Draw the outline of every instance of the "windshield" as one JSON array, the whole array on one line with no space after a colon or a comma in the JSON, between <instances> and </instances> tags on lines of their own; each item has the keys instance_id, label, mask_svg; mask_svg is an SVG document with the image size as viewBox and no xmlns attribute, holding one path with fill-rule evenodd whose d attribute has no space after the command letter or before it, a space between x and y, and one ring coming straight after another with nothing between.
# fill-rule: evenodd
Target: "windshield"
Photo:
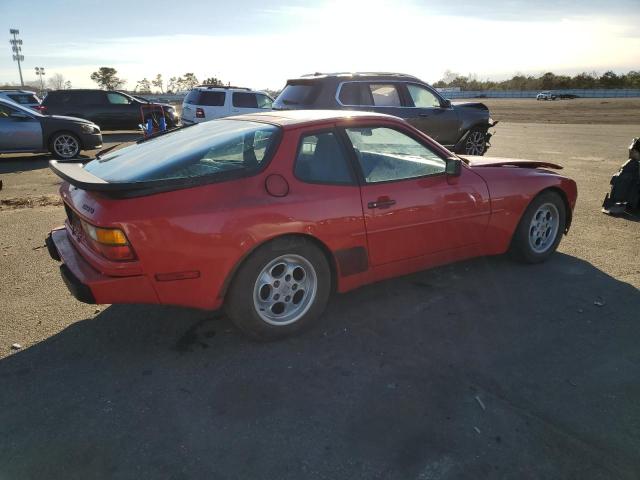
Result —
<instances>
[{"instance_id":1,"label":"windshield","mask_svg":"<svg viewBox=\"0 0 640 480\"><path fill-rule=\"evenodd\" d=\"M44 117L44 115L33 109L24 106L17 103L13 101L3 101L5 102L0 101L0 104L3 104L13 109L18 110L23 113L24 113L33 117Z\"/></svg>"},{"instance_id":2,"label":"windshield","mask_svg":"<svg viewBox=\"0 0 640 480\"><path fill-rule=\"evenodd\" d=\"M198 177L232 171L249 170L257 171L273 149L278 127L262 123L223 119L207 122L172 132L152 140L111 152L86 164L85 169L98 177L111 182L137 182Z\"/></svg>"}]
</instances>

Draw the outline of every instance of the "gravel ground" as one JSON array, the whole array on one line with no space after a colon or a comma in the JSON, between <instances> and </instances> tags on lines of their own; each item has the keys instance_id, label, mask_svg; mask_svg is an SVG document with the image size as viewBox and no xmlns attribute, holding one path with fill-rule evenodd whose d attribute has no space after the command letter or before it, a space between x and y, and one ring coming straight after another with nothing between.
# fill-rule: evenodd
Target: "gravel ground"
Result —
<instances>
[{"instance_id":1,"label":"gravel ground","mask_svg":"<svg viewBox=\"0 0 640 480\"><path fill-rule=\"evenodd\" d=\"M515 478L640 479L639 339L640 283L640 223L630 218L611 218L598 211L611 175L625 159L629 140L640 132L632 125L551 125L540 123L500 123L491 155L552 160L565 166L565 173L578 181L579 195L573 226L554 258L541 266L521 266L501 257L469 261L373 285L333 298L320 326L302 336L271 344L255 344L242 337L220 315L183 309L145 306L91 306L80 304L69 295L43 245L44 235L65 216L55 197L57 179L47 171L45 158L1 159L0 224L1 307L0 314L0 478L159 478L402 479ZM129 137L120 134L104 139L120 141ZM24 347L15 353L10 348L16 341Z\"/></svg>"}]
</instances>

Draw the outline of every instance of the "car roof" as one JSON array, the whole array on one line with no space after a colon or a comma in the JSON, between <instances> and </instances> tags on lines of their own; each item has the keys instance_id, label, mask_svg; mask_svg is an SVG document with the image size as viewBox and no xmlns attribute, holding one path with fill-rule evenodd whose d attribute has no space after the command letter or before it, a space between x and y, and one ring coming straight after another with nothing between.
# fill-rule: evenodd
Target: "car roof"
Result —
<instances>
[{"instance_id":1,"label":"car roof","mask_svg":"<svg viewBox=\"0 0 640 480\"><path fill-rule=\"evenodd\" d=\"M36 95L36 92L32 91L17 89L0 89L0 93L14 93L27 94L31 94Z\"/></svg>"},{"instance_id":2,"label":"car roof","mask_svg":"<svg viewBox=\"0 0 640 480\"><path fill-rule=\"evenodd\" d=\"M388 72L332 72L328 73L316 72L315 73L303 75L299 77L290 79L288 80L312 80L319 79L317 80L332 78L365 80L366 79L402 80L422 81L414 76L402 73Z\"/></svg>"},{"instance_id":3,"label":"car roof","mask_svg":"<svg viewBox=\"0 0 640 480\"><path fill-rule=\"evenodd\" d=\"M280 126L295 127L318 122L326 122L342 120L350 118L367 119L398 119L391 115L370 112L346 110L274 110L276 111L263 112L252 114L246 114L226 118L236 120L254 121L268 123Z\"/></svg>"}]
</instances>

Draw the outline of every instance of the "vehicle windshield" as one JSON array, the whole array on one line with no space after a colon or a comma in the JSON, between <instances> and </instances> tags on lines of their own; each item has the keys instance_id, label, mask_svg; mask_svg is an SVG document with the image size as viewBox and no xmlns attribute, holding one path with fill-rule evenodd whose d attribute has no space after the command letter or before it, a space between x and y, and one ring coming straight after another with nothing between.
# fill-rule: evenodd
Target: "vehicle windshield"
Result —
<instances>
[{"instance_id":1,"label":"vehicle windshield","mask_svg":"<svg viewBox=\"0 0 640 480\"><path fill-rule=\"evenodd\" d=\"M129 146L107 154L88 163L84 168L90 173L109 182L140 182L199 177L234 171L254 171L260 168L273 149L278 127L263 123L223 119L207 122L172 132L146 142Z\"/></svg>"}]
</instances>

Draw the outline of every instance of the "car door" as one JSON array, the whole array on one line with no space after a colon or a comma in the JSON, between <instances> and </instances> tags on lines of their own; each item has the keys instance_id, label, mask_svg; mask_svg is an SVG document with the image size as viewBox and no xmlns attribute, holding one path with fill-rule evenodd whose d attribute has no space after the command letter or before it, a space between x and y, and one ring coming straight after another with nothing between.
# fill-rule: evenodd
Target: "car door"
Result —
<instances>
[{"instance_id":1,"label":"car door","mask_svg":"<svg viewBox=\"0 0 640 480\"><path fill-rule=\"evenodd\" d=\"M77 116L95 123L101 126L108 126L109 119L108 115L105 92L97 90L93 91L89 90L88 91L78 92L73 95L69 108L74 111L72 116Z\"/></svg>"},{"instance_id":2,"label":"car door","mask_svg":"<svg viewBox=\"0 0 640 480\"><path fill-rule=\"evenodd\" d=\"M140 107L140 103L124 94L117 92L106 92L106 99L105 125L114 129L131 129L142 123L142 113ZM153 109L150 107L149 112Z\"/></svg>"},{"instance_id":3,"label":"car door","mask_svg":"<svg viewBox=\"0 0 640 480\"><path fill-rule=\"evenodd\" d=\"M402 116L404 110L403 101L399 82L376 82L355 81L351 82L344 82L338 87L337 98L340 105L347 108L356 110L369 111L403 117Z\"/></svg>"},{"instance_id":4,"label":"car door","mask_svg":"<svg viewBox=\"0 0 640 480\"><path fill-rule=\"evenodd\" d=\"M478 244L483 240L490 213L489 196L486 184L478 175L463 167L460 176L454 177L445 174L446 159L434 148L410 135L408 131L384 126L346 127L345 131L353 147L361 175L361 196L368 242L370 263L375 266L456 249L464 249Z\"/></svg>"},{"instance_id":5,"label":"car door","mask_svg":"<svg viewBox=\"0 0 640 480\"><path fill-rule=\"evenodd\" d=\"M231 110L232 114L237 114L252 113L271 110L272 100L267 95L251 92L233 92L232 97L232 103Z\"/></svg>"},{"instance_id":6,"label":"car door","mask_svg":"<svg viewBox=\"0 0 640 480\"><path fill-rule=\"evenodd\" d=\"M42 128L39 120L25 112L16 108L0 103L0 151L38 151L43 149L43 139Z\"/></svg>"},{"instance_id":7,"label":"car door","mask_svg":"<svg viewBox=\"0 0 640 480\"><path fill-rule=\"evenodd\" d=\"M413 105L404 109L402 117L415 127L430 136L441 144L450 146L455 144L458 140L461 134L460 128L461 124L458 118L456 111L452 107L451 103L441 98L434 92L422 85L411 83L405 84L407 97L408 101Z\"/></svg>"}]
</instances>

